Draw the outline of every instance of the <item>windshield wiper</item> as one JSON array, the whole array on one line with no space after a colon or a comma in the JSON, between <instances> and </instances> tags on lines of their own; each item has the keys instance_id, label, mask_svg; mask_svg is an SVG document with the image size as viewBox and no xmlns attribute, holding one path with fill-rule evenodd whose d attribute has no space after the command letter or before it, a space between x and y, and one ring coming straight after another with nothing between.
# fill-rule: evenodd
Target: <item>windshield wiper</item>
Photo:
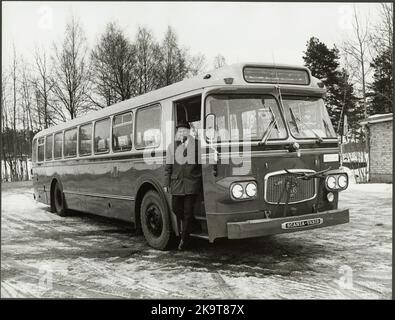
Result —
<instances>
[{"instance_id":1,"label":"windshield wiper","mask_svg":"<svg viewBox=\"0 0 395 320\"><path fill-rule=\"evenodd\" d=\"M297 120L292 109L293 108L289 108L292 120L292 124L293 123L296 130L297 130L298 134L300 134L300 132L299 128L297 124Z\"/></svg>"},{"instance_id":2,"label":"windshield wiper","mask_svg":"<svg viewBox=\"0 0 395 320\"><path fill-rule=\"evenodd\" d=\"M292 119L292 121L295 125L295 127L300 135L300 131L297 125L297 122L303 126L305 128L306 128L311 131L315 135L318 140L317 142L319 143L323 142L323 138L314 131L314 129L309 128L302 120L296 117L295 116L293 111L292 108L289 108Z\"/></svg>"},{"instance_id":3,"label":"windshield wiper","mask_svg":"<svg viewBox=\"0 0 395 320\"><path fill-rule=\"evenodd\" d=\"M265 131L261 140L258 144L258 145L262 145L266 144L267 141L270 136L272 131L274 127L277 127L278 130L278 125L274 114L270 106L269 109L273 117L271 121L268 126L267 130Z\"/></svg>"}]
</instances>

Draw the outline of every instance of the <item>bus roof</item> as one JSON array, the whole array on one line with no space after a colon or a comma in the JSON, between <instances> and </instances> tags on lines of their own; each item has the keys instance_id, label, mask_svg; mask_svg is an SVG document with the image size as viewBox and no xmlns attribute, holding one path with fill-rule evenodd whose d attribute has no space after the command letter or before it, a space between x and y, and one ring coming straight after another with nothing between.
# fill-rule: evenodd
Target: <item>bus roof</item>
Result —
<instances>
[{"instance_id":1,"label":"bus roof","mask_svg":"<svg viewBox=\"0 0 395 320\"><path fill-rule=\"evenodd\" d=\"M277 68L280 69L302 69L307 71L311 80L308 86L313 87L317 87L319 79L312 77L310 71L304 66L280 64L266 63L247 62L228 65L178 82L170 85L117 103L102 109L98 110L68 121L43 130L36 134L34 139L48 134L66 129L109 116L115 113L118 113L142 106L185 93L209 87L222 86L226 85L224 81L225 78L233 78L232 85L267 86L272 86L275 84L261 83L248 83L244 78L243 71L245 67ZM294 87L300 87L300 85L291 85Z\"/></svg>"}]
</instances>

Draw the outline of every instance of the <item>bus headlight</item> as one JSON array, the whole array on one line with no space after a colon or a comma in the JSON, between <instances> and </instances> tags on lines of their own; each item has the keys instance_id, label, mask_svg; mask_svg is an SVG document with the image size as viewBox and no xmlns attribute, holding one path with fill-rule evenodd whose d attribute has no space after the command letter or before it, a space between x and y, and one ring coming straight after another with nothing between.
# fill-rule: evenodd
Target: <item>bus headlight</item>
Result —
<instances>
[{"instance_id":1,"label":"bus headlight","mask_svg":"<svg viewBox=\"0 0 395 320\"><path fill-rule=\"evenodd\" d=\"M328 191L333 191L333 190L337 191L341 191L347 188L348 184L348 175L345 173L340 172L338 173L334 173L327 176L325 181L326 187Z\"/></svg>"},{"instance_id":2,"label":"bus headlight","mask_svg":"<svg viewBox=\"0 0 395 320\"><path fill-rule=\"evenodd\" d=\"M339 187L343 189L347 187L348 183L348 178L347 176L342 174L338 176L338 183Z\"/></svg>"},{"instance_id":3,"label":"bus headlight","mask_svg":"<svg viewBox=\"0 0 395 320\"><path fill-rule=\"evenodd\" d=\"M244 191L242 185L238 184L234 184L231 188L231 192L233 197L237 199L241 199L243 195Z\"/></svg>"},{"instance_id":4,"label":"bus headlight","mask_svg":"<svg viewBox=\"0 0 395 320\"><path fill-rule=\"evenodd\" d=\"M237 181L232 183L229 190L231 198L235 200L252 200L256 198L257 194L257 188L258 190L257 182L253 180L248 181L248 180L244 181Z\"/></svg>"},{"instance_id":5,"label":"bus headlight","mask_svg":"<svg viewBox=\"0 0 395 320\"><path fill-rule=\"evenodd\" d=\"M333 202L334 200L334 194L331 192L330 191L327 195L327 198L328 202Z\"/></svg>"},{"instance_id":6,"label":"bus headlight","mask_svg":"<svg viewBox=\"0 0 395 320\"><path fill-rule=\"evenodd\" d=\"M326 184L329 190L330 189L336 189L336 180L335 176L328 176L326 180Z\"/></svg>"},{"instance_id":7,"label":"bus headlight","mask_svg":"<svg viewBox=\"0 0 395 320\"><path fill-rule=\"evenodd\" d=\"M248 183L245 189L247 196L251 197L255 197L257 192L257 186L255 182L251 182L249 183Z\"/></svg>"}]
</instances>

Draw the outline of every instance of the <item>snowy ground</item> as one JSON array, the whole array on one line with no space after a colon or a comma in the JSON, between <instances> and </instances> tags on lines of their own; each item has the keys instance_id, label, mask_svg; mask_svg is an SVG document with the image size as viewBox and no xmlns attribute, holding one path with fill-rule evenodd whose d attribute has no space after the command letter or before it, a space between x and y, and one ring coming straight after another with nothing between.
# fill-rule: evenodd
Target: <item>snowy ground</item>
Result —
<instances>
[{"instance_id":1,"label":"snowy ground","mask_svg":"<svg viewBox=\"0 0 395 320\"><path fill-rule=\"evenodd\" d=\"M49 212L47 207L33 201L31 183L4 183L2 188L1 247L1 297L118 298L254 298L289 299L302 298L335 299L372 298L391 299L392 241L392 184L351 185L348 190L341 194L341 206L350 208L351 220L349 224L303 232L257 239L219 241L213 244L198 239L194 240L189 251L183 252L174 251L164 252L153 250L146 244L143 237L134 233L126 224L79 213L67 218L61 218Z\"/></svg>"}]
</instances>

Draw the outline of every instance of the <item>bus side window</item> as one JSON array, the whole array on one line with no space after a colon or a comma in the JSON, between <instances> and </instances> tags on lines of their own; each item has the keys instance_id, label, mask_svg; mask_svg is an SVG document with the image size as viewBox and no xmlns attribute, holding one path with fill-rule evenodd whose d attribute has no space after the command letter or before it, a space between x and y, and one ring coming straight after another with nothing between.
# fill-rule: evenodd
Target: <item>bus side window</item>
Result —
<instances>
[{"instance_id":1,"label":"bus side window","mask_svg":"<svg viewBox=\"0 0 395 320\"><path fill-rule=\"evenodd\" d=\"M55 159L59 159L62 158L62 154L63 138L63 133L61 132L57 133L56 133L54 137L54 157Z\"/></svg>"},{"instance_id":2,"label":"bus side window","mask_svg":"<svg viewBox=\"0 0 395 320\"><path fill-rule=\"evenodd\" d=\"M132 144L133 122L132 114L133 113L129 112L124 114L113 116L113 151L130 151L132 148Z\"/></svg>"},{"instance_id":3,"label":"bus side window","mask_svg":"<svg viewBox=\"0 0 395 320\"><path fill-rule=\"evenodd\" d=\"M52 160L53 156L52 158L53 145L52 143L53 139L53 135L52 134L46 137L45 150L45 160L48 161Z\"/></svg>"},{"instance_id":4,"label":"bus side window","mask_svg":"<svg viewBox=\"0 0 395 320\"><path fill-rule=\"evenodd\" d=\"M36 162L37 160L37 139L34 139L32 145L32 162Z\"/></svg>"},{"instance_id":5,"label":"bus side window","mask_svg":"<svg viewBox=\"0 0 395 320\"><path fill-rule=\"evenodd\" d=\"M71 157L76 156L77 144L77 130L78 129L75 128L65 131L65 148L64 153L65 157Z\"/></svg>"},{"instance_id":6,"label":"bus side window","mask_svg":"<svg viewBox=\"0 0 395 320\"><path fill-rule=\"evenodd\" d=\"M137 111L136 116L136 142L135 140L136 149L140 149L150 147L155 147L159 146L161 139L161 105L155 105L150 107L145 107Z\"/></svg>"},{"instance_id":7,"label":"bus side window","mask_svg":"<svg viewBox=\"0 0 395 320\"><path fill-rule=\"evenodd\" d=\"M79 154L80 156L84 156L91 155L92 151L92 124L87 124L80 127L79 140Z\"/></svg>"},{"instance_id":8,"label":"bus side window","mask_svg":"<svg viewBox=\"0 0 395 320\"><path fill-rule=\"evenodd\" d=\"M44 160L44 137L38 139L38 162L43 162Z\"/></svg>"},{"instance_id":9,"label":"bus side window","mask_svg":"<svg viewBox=\"0 0 395 320\"><path fill-rule=\"evenodd\" d=\"M101 120L96 122L94 132L95 130L94 139L94 149L95 153L102 153L107 152L109 151L110 131L110 120L108 117L107 119Z\"/></svg>"}]
</instances>

